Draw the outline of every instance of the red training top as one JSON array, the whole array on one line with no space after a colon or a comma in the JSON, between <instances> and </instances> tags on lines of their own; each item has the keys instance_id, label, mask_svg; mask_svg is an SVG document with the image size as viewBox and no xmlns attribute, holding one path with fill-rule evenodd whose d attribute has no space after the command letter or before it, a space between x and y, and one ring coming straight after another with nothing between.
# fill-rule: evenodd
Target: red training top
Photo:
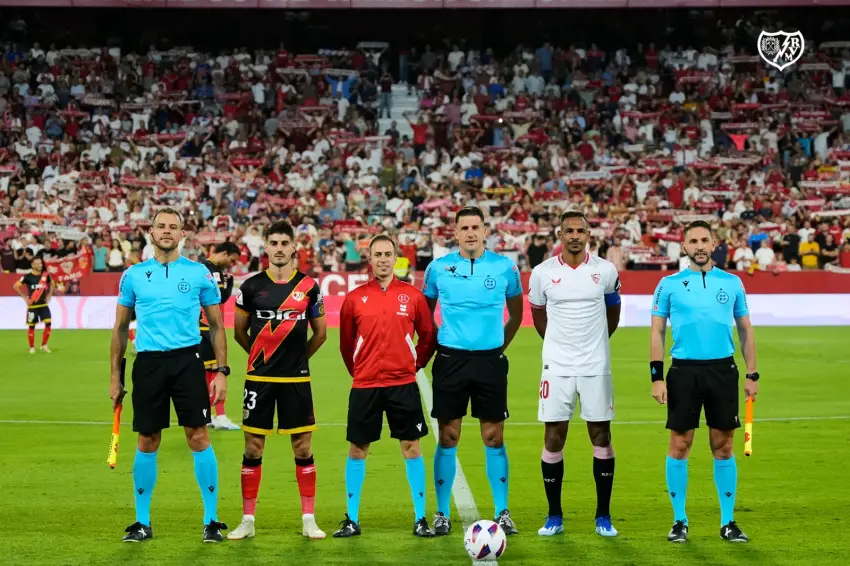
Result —
<instances>
[{"instance_id":1,"label":"red training top","mask_svg":"<svg viewBox=\"0 0 850 566\"><path fill-rule=\"evenodd\" d=\"M374 279L350 292L345 298L340 313L340 350L344 363L354 380L352 388L364 388L397 386L415 382L417 370L426 366L436 349L436 333L431 311L422 292L418 289L393 277L386 290ZM414 331L418 337L418 344L414 346L413 337Z\"/></svg>"}]
</instances>

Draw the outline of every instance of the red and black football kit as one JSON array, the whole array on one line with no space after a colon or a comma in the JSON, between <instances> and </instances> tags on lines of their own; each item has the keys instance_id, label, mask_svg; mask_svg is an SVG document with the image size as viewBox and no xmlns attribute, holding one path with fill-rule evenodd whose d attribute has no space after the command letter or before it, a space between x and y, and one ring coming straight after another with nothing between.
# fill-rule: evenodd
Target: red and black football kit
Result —
<instances>
[{"instance_id":1,"label":"red and black football kit","mask_svg":"<svg viewBox=\"0 0 850 566\"><path fill-rule=\"evenodd\" d=\"M243 431L266 435L274 433L274 413L277 406L278 420L277 432L281 434L293 434L316 430L310 381L310 373L307 352L309 320L325 317L324 304L318 285L314 279L295 270L289 280L276 283L267 270L251 277L242 284L236 295L236 308L249 318L249 336L251 341L243 399Z\"/></svg>"}]
</instances>

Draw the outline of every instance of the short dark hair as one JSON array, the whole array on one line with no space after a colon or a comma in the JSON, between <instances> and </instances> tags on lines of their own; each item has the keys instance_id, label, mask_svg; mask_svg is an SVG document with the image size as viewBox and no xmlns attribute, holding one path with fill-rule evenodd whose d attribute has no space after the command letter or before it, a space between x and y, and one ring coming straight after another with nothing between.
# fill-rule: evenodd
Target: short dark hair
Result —
<instances>
[{"instance_id":1,"label":"short dark hair","mask_svg":"<svg viewBox=\"0 0 850 566\"><path fill-rule=\"evenodd\" d=\"M179 218L181 227L183 226L184 221L183 216L180 212L173 208L169 207L165 207L156 211L152 219L152 224L155 224L157 217L161 214L169 214L177 216Z\"/></svg>"},{"instance_id":2,"label":"short dark hair","mask_svg":"<svg viewBox=\"0 0 850 566\"><path fill-rule=\"evenodd\" d=\"M215 253L219 253L226 252L228 255L241 254L239 247L233 242L228 241L219 244L215 246L214 251Z\"/></svg>"},{"instance_id":3,"label":"short dark hair","mask_svg":"<svg viewBox=\"0 0 850 566\"><path fill-rule=\"evenodd\" d=\"M373 246L377 243L382 241L391 243L394 251L397 256L399 252L398 246L393 238L385 234L378 234L371 238L369 245L369 251L371 255Z\"/></svg>"},{"instance_id":4,"label":"short dark hair","mask_svg":"<svg viewBox=\"0 0 850 566\"><path fill-rule=\"evenodd\" d=\"M686 225L683 235L683 239L687 237L688 232L694 229L701 228L706 229L711 236L712 232L712 229L709 223L705 221L701 220L693 221Z\"/></svg>"},{"instance_id":5,"label":"short dark hair","mask_svg":"<svg viewBox=\"0 0 850 566\"><path fill-rule=\"evenodd\" d=\"M455 223L458 223L459 219L463 217L467 217L472 216L478 217L484 224L485 218L484 214L480 208L475 206L466 206L457 211L455 218Z\"/></svg>"},{"instance_id":6,"label":"short dark hair","mask_svg":"<svg viewBox=\"0 0 850 566\"><path fill-rule=\"evenodd\" d=\"M560 217L560 224L563 224L564 221L570 218L579 218L584 221L585 225L589 225L589 222L586 216L582 212L574 210L569 210L562 213Z\"/></svg>"},{"instance_id":7,"label":"short dark hair","mask_svg":"<svg viewBox=\"0 0 850 566\"><path fill-rule=\"evenodd\" d=\"M289 236L290 240L294 240L294 230L290 222L286 220L281 220L271 224L266 230L264 236L266 240L271 236L276 234Z\"/></svg>"}]
</instances>

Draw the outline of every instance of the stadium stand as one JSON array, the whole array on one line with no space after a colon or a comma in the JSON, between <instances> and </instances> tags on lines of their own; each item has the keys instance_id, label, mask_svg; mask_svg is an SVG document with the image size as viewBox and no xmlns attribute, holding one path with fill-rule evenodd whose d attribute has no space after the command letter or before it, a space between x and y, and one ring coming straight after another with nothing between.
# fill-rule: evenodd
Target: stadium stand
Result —
<instances>
[{"instance_id":1,"label":"stadium stand","mask_svg":"<svg viewBox=\"0 0 850 566\"><path fill-rule=\"evenodd\" d=\"M79 48L19 40L5 45L0 70L0 256L3 271L25 273L34 255L43 254L49 262L74 262L70 270L119 271L152 255L144 232L156 207L175 206L186 215L188 234L181 253L196 260L213 244L232 239L244 250L237 272L262 267L262 225L288 216L299 231L299 268L311 272L361 270L360 253L372 233L396 233L415 271L451 249L451 213L469 203L485 208L492 231L489 248L515 254L526 271L552 253L557 215L568 207L584 211L593 223L591 250L625 269L679 269L687 260L681 252L681 223L694 219L710 220L721 243L713 258L720 267L747 271L850 270L850 41L814 44L790 73L767 68L754 53L754 40L742 46L740 28L732 25L718 34L728 39L702 49L648 42L605 51L596 45L539 43L501 53L451 44L400 51L385 43L363 42L353 48L294 53L281 44L258 50L223 45L216 52L181 46L135 53L107 47Z\"/></svg>"}]
</instances>

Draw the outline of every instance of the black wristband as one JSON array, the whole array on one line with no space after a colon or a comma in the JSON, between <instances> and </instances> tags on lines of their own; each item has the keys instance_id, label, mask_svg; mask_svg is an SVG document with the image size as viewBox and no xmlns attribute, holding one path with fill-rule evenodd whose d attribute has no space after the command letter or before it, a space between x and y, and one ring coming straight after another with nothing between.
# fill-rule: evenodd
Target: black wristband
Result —
<instances>
[{"instance_id":1,"label":"black wristband","mask_svg":"<svg viewBox=\"0 0 850 566\"><path fill-rule=\"evenodd\" d=\"M664 370L663 365L663 361L651 361L650 364L651 376L651 380L653 383L657 381L664 381L664 376L663 372Z\"/></svg>"}]
</instances>

